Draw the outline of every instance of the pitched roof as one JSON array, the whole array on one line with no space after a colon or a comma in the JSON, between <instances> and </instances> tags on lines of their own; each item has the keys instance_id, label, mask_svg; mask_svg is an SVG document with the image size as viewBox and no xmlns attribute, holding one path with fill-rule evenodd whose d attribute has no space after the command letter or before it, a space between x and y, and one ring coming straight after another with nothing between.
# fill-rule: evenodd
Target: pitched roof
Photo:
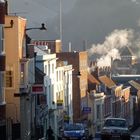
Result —
<instances>
[{"instance_id":1,"label":"pitched roof","mask_svg":"<svg viewBox=\"0 0 140 140\"><path fill-rule=\"evenodd\" d=\"M44 72L37 67L35 67L35 71L36 73L41 75L44 76L46 75Z\"/></svg>"},{"instance_id":2,"label":"pitched roof","mask_svg":"<svg viewBox=\"0 0 140 140\"><path fill-rule=\"evenodd\" d=\"M116 86L115 82L111 79L105 75L104 76L100 76L99 79L99 80L109 88L111 88L115 86Z\"/></svg>"},{"instance_id":3,"label":"pitched roof","mask_svg":"<svg viewBox=\"0 0 140 140\"><path fill-rule=\"evenodd\" d=\"M46 75L43 71L36 67L35 68L35 83L42 84L44 83L44 79L43 81L45 75Z\"/></svg>"},{"instance_id":4,"label":"pitched roof","mask_svg":"<svg viewBox=\"0 0 140 140\"><path fill-rule=\"evenodd\" d=\"M132 80L130 81L129 82L130 86L131 85L138 90L140 90L140 84L137 82L133 80Z\"/></svg>"},{"instance_id":5,"label":"pitched roof","mask_svg":"<svg viewBox=\"0 0 140 140\"><path fill-rule=\"evenodd\" d=\"M100 84L100 83L93 75L89 74L88 77L88 81L91 83Z\"/></svg>"}]
</instances>

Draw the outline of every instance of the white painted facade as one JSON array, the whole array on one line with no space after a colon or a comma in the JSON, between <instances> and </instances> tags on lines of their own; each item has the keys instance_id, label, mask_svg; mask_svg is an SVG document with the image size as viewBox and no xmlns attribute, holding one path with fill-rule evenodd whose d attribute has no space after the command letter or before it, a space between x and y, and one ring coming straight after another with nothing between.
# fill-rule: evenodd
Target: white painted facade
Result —
<instances>
[{"instance_id":1,"label":"white painted facade","mask_svg":"<svg viewBox=\"0 0 140 140\"><path fill-rule=\"evenodd\" d=\"M65 108L64 108L66 112L66 114L69 120L69 123L73 123L73 110L72 99L73 101L72 88L73 84L72 83L72 74L73 68L72 70L72 65L68 65L64 66L64 81L63 79L64 85L64 93L65 91L64 96L65 104Z\"/></svg>"},{"instance_id":2,"label":"white painted facade","mask_svg":"<svg viewBox=\"0 0 140 140\"><path fill-rule=\"evenodd\" d=\"M94 96L94 114L95 118L94 119L94 123L96 128L96 132L97 132L101 131L102 127L104 122L103 123L104 119L104 112L103 114L104 107L103 109L104 101L104 96L105 98L104 93L95 93Z\"/></svg>"},{"instance_id":3,"label":"white painted facade","mask_svg":"<svg viewBox=\"0 0 140 140\"><path fill-rule=\"evenodd\" d=\"M63 81L64 77L63 72L64 74L64 67L60 65L60 67L57 63L56 74L56 98L57 102L56 100L57 109L56 114L57 112L57 125L58 123L57 130L59 136L60 132L60 128L64 127L63 126L63 121L64 111L63 113L64 109L64 101L65 103L64 96L64 85Z\"/></svg>"},{"instance_id":4,"label":"white painted facade","mask_svg":"<svg viewBox=\"0 0 140 140\"><path fill-rule=\"evenodd\" d=\"M38 47L35 47L35 52L37 53L36 58L36 67L38 68L46 74L44 77L44 82L45 92L47 100L47 109L48 113L46 117L46 120L44 126L45 128L44 135L46 134L46 130L49 125L51 126L55 134L59 133L58 132L57 119L57 90L56 73L56 63L57 57L56 59L56 54L51 54L46 52L42 50Z\"/></svg>"},{"instance_id":5,"label":"white painted facade","mask_svg":"<svg viewBox=\"0 0 140 140\"><path fill-rule=\"evenodd\" d=\"M105 96L103 92L99 93L98 93L95 91L91 91L89 94L88 101L89 99L88 104L91 108L91 112L88 116L88 118L90 121L90 126L89 130L90 134L92 134L94 136L96 132L100 132L103 125L104 117L104 112L103 114L104 107L103 109L104 105L104 100Z\"/></svg>"}]
</instances>

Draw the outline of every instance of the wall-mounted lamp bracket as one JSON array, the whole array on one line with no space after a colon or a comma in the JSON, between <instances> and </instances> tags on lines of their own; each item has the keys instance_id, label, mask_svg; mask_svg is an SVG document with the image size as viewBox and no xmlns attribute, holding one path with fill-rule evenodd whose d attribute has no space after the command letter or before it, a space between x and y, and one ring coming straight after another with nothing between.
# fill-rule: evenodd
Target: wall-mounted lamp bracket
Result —
<instances>
[{"instance_id":1,"label":"wall-mounted lamp bracket","mask_svg":"<svg viewBox=\"0 0 140 140\"><path fill-rule=\"evenodd\" d=\"M34 29L41 30L47 30L47 27L46 29L44 22L43 24L42 22L41 27L36 27L26 28L25 31L34 30Z\"/></svg>"},{"instance_id":2,"label":"wall-mounted lamp bracket","mask_svg":"<svg viewBox=\"0 0 140 140\"><path fill-rule=\"evenodd\" d=\"M14 22L12 19L10 22L10 26L6 26L3 28L13 28Z\"/></svg>"},{"instance_id":3,"label":"wall-mounted lamp bracket","mask_svg":"<svg viewBox=\"0 0 140 140\"><path fill-rule=\"evenodd\" d=\"M14 93L14 97L19 97L28 96L30 94L26 92L21 92L23 93Z\"/></svg>"}]
</instances>

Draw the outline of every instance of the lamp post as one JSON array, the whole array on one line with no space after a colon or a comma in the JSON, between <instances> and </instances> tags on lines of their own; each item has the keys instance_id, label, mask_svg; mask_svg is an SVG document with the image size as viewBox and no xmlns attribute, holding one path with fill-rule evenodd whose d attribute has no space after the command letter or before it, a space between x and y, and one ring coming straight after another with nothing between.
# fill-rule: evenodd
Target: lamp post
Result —
<instances>
[{"instance_id":1,"label":"lamp post","mask_svg":"<svg viewBox=\"0 0 140 140\"><path fill-rule=\"evenodd\" d=\"M6 119L6 138L9 139L7 140L12 139L13 135L14 136L13 134L15 133L12 133L12 126L18 123L18 116L17 105L16 104L12 102L8 102L7 104L6 102L7 109L9 104L10 111L11 109L13 114L14 113L14 118L9 117L7 118ZM14 109L16 111L13 112Z\"/></svg>"},{"instance_id":2,"label":"lamp post","mask_svg":"<svg viewBox=\"0 0 140 140\"><path fill-rule=\"evenodd\" d=\"M13 105L13 107L15 110L15 120L14 120L17 124L18 120L18 116L17 105L15 103L11 102L5 104L11 106L9 105ZM12 108L12 110L13 110L13 109Z\"/></svg>"},{"instance_id":3,"label":"lamp post","mask_svg":"<svg viewBox=\"0 0 140 140\"><path fill-rule=\"evenodd\" d=\"M28 46L29 48L28 44L30 44L31 40L31 38L27 35L27 30L28 31L33 30L41 30L41 31L45 30L46 32L47 28L46 28L44 23L42 23L40 27L33 27L24 29L26 30L25 34L26 32L25 36L26 34L26 39L25 37L26 41L26 57L28 58L30 56ZM36 122L34 122L35 128L35 136L38 137L38 134L36 128L37 130L36 123L37 120L36 119L37 111L36 113L37 109L37 97L35 94L34 98L32 98L35 102L35 117L34 121ZM35 66L36 60L36 54L35 52L34 59L34 66ZM32 122L32 118L31 119L31 124ZM35 71L35 67L34 68ZM32 110L32 108L30 109ZM30 112L32 113L32 111ZM32 116L32 114L30 115ZM32 104L32 101L31 102Z\"/></svg>"},{"instance_id":4,"label":"lamp post","mask_svg":"<svg viewBox=\"0 0 140 140\"><path fill-rule=\"evenodd\" d=\"M31 85L29 83L24 83L29 86L28 87L28 88L23 89L23 91L20 91L20 96L19 94L20 98L21 112L21 140L30 140L31 138L32 133L31 129L32 119L32 103L34 100L35 105L34 109L35 113L35 119L36 117L36 102L37 98L36 96L32 97L31 94ZM26 33L27 31L32 30L47 30L44 23L43 24L42 22L41 27L36 27L26 28L25 31L25 46L24 53L26 58L30 58L30 53L28 47L29 47L28 45L29 43L30 45L31 39ZM35 72L35 66L34 69L31 70L33 70L31 74L34 74ZM34 66L35 64L35 57L34 59ZM36 125L36 120L34 120L35 122L35 127ZM35 81L32 83L33 84ZM30 76L29 74L28 76ZM26 79L25 81L27 81Z\"/></svg>"}]
</instances>

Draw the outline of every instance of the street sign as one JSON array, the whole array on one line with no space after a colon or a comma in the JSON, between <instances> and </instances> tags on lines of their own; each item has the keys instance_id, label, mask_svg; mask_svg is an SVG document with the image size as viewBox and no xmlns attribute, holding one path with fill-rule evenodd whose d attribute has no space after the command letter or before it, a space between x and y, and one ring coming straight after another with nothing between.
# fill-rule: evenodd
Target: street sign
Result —
<instances>
[{"instance_id":1,"label":"street sign","mask_svg":"<svg viewBox=\"0 0 140 140\"><path fill-rule=\"evenodd\" d=\"M32 94L44 94L44 85L40 84L34 84L36 85L32 85L31 90Z\"/></svg>"},{"instance_id":2,"label":"street sign","mask_svg":"<svg viewBox=\"0 0 140 140\"><path fill-rule=\"evenodd\" d=\"M57 109L63 109L63 100L57 100Z\"/></svg>"},{"instance_id":3,"label":"street sign","mask_svg":"<svg viewBox=\"0 0 140 140\"><path fill-rule=\"evenodd\" d=\"M91 113L91 107L83 107L83 113Z\"/></svg>"}]
</instances>

